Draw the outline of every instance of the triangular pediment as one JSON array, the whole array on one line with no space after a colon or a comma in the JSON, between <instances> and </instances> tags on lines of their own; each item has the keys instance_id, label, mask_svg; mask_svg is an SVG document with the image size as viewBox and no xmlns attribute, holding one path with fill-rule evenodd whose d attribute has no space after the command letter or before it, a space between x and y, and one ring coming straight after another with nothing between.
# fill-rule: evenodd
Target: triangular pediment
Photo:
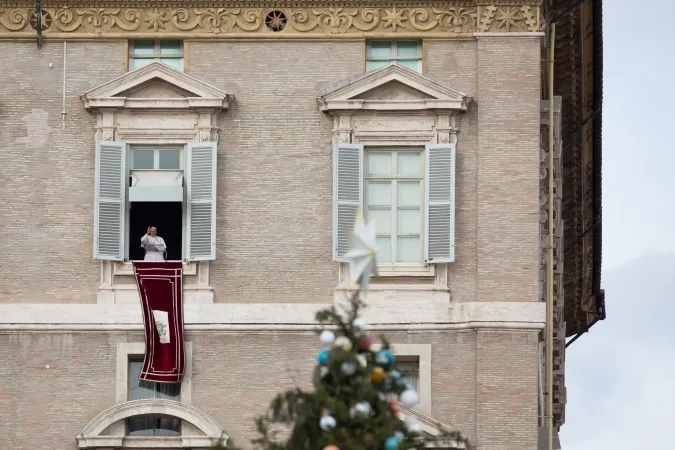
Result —
<instances>
[{"instance_id":1,"label":"triangular pediment","mask_svg":"<svg viewBox=\"0 0 675 450\"><path fill-rule=\"evenodd\" d=\"M153 62L138 69L129 72L92 89L81 96L86 108L102 108L106 107L123 108L193 108L197 107L225 109L233 98L231 94L225 92L172 67L160 62Z\"/></svg>"},{"instance_id":2,"label":"triangular pediment","mask_svg":"<svg viewBox=\"0 0 675 450\"><path fill-rule=\"evenodd\" d=\"M467 95L455 89L437 82L402 65L392 64L364 74L360 74L340 81L324 90L320 95L318 99L321 109L325 111L338 110L419 110L423 109L444 110L466 110L468 104L472 100Z\"/></svg>"}]
</instances>

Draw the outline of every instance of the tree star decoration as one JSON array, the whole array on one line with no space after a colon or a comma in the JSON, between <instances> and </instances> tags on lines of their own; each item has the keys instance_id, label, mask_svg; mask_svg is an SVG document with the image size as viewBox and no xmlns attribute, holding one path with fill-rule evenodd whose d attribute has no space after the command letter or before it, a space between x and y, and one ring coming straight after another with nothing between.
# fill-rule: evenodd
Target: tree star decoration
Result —
<instances>
[{"instance_id":1,"label":"tree star decoration","mask_svg":"<svg viewBox=\"0 0 675 450\"><path fill-rule=\"evenodd\" d=\"M349 277L350 289L360 281L361 289L365 291L367 288L371 274L377 274L376 263L376 231L374 222L370 220L367 225L360 209L356 218L354 230L352 236L352 248L346 253L345 257L349 263Z\"/></svg>"}]
</instances>

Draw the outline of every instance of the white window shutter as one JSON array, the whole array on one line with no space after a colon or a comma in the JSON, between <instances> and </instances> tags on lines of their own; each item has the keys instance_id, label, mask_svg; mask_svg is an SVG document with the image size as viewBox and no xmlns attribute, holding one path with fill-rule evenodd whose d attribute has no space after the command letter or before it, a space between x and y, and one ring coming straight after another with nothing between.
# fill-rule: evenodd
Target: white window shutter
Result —
<instances>
[{"instance_id":1,"label":"white window shutter","mask_svg":"<svg viewBox=\"0 0 675 450\"><path fill-rule=\"evenodd\" d=\"M333 198L333 260L338 261L345 261L344 256L350 246L350 233L353 229L357 212L362 205L363 197L363 145L355 144L338 144L333 146L334 187Z\"/></svg>"},{"instance_id":2,"label":"white window shutter","mask_svg":"<svg viewBox=\"0 0 675 450\"><path fill-rule=\"evenodd\" d=\"M425 255L425 262L428 264L454 262L455 214L455 143L450 144L430 144L426 146L426 193L425 210L426 214Z\"/></svg>"},{"instance_id":3,"label":"white window shutter","mask_svg":"<svg viewBox=\"0 0 675 450\"><path fill-rule=\"evenodd\" d=\"M98 259L123 261L125 245L125 227L127 171L126 164L127 148L124 142L103 141L96 144L95 195L94 244L94 258Z\"/></svg>"},{"instance_id":4,"label":"white window shutter","mask_svg":"<svg viewBox=\"0 0 675 450\"><path fill-rule=\"evenodd\" d=\"M186 247L188 260L214 260L216 249L215 241L216 223L216 177L217 143L213 142L187 143L187 167L186 174L187 194Z\"/></svg>"}]
</instances>

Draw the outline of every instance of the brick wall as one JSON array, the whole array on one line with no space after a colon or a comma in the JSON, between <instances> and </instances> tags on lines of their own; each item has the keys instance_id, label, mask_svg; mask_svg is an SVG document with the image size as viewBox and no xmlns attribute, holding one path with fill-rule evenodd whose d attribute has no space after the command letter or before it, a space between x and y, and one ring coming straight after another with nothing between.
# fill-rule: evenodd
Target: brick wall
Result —
<instances>
[{"instance_id":1,"label":"brick wall","mask_svg":"<svg viewBox=\"0 0 675 450\"><path fill-rule=\"evenodd\" d=\"M99 333L29 333L0 335L0 359L3 367L0 388L0 450L75 450L75 438L93 417L115 404L116 342L143 342L141 332ZM467 434L474 449L506 449L531 450L536 448L536 332L479 332L467 330L411 333L387 333L388 340L396 344L432 343L432 416ZM245 446L255 433L254 418L263 412L275 394L298 385L309 387L316 353L320 348L316 335L310 332L262 333L189 333L185 338L193 343L193 378L192 405L215 419L236 442Z\"/></svg>"},{"instance_id":2,"label":"brick wall","mask_svg":"<svg viewBox=\"0 0 675 450\"><path fill-rule=\"evenodd\" d=\"M315 97L325 85L362 71L362 42L336 41L298 42L188 42L189 74L237 95L230 111L220 114L221 140L219 151L217 243L218 259L211 264L211 278L218 302L329 302L337 279L337 265L331 261L332 171L330 148L333 120L318 110ZM66 131L61 130L62 43L50 41L39 51L32 42L0 42L0 52L5 56L6 78L0 89L0 137L7 147L0 155L0 173L5 187L0 198L7 206L1 211L0 302L94 302L99 279L99 264L92 259L94 171L93 116L84 110L78 95L123 73L124 42L69 42ZM430 41L427 45L427 74L476 98L461 121L457 154L457 208L456 261L448 270L452 301L536 300L537 285L539 40L500 37L458 42Z\"/></svg>"}]
</instances>

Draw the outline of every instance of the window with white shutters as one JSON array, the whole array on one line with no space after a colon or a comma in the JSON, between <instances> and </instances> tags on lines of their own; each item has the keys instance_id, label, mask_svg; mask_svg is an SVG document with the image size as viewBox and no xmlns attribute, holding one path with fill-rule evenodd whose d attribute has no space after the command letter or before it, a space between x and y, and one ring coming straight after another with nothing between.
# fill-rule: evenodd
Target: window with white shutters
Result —
<instances>
[{"instance_id":1,"label":"window with white shutters","mask_svg":"<svg viewBox=\"0 0 675 450\"><path fill-rule=\"evenodd\" d=\"M363 145L353 144L337 144L333 148L334 184L333 236L333 259L337 261L344 261L344 256L350 248L349 232L353 229L357 212L362 205L363 193Z\"/></svg>"},{"instance_id":2,"label":"window with white shutters","mask_svg":"<svg viewBox=\"0 0 675 450\"><path fill-rule=\"evenodd\" d=\"M216 174L217 142L204 142L202 143L189 143L187 148L187 251L189 260L215 260L216 197Z\"/></svg>"},{"instance_id":3,"label":"window with white shutters","mask_svg":"<svg viewBox=\"0 0 675 450\"><path fill-rule=\"evenodd\" d=\"M427 263L442 263L454 261L455 208L455 144L428 144L426 148L427 157L426 174L427 181L426 206L427 226L425 259Z\"/></svg>"},{"instance_id":4,"label":"window with white shutters","mask_svg":"<svg viewBox=\"0 0 675 450\"><path fill-rule=\"evenodd\" d=\"M143 259L144 253L139 241L150 225L156 227L167 244L166 257L170 260L215 260L216 156L217 142L187 144L186 148L173 146L148 148L136 146L129 149L124 142L105 142L96 143L96 178L94 244L94 258L119 261Z\"/></svg>"},{"instance_id":5,"label":"window with white shutters","mask_svg":"<svg viewBox=\"0 0 675 450\"><path fill-rule=\"evenodd\" d=\"M96 144L96 152L94 242L94 258L108 260L123 261L124 255L127 172L126 162L127 148L125 143L121 142L104 141Z\"/></svg>"}]
</instances>

